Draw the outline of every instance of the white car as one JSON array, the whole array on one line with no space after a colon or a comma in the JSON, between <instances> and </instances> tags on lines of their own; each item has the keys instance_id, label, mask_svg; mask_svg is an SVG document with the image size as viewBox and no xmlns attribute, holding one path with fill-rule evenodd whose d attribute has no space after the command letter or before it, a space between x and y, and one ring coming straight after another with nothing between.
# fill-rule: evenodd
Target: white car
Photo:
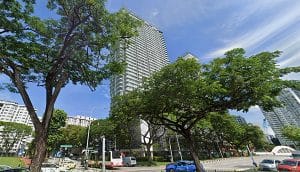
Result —
<instances>
[{"instance_id":1,"label":"white car","mask_svg":"<svg viewBox=\"0 0 300 172\"><path fill-rule=\"evenodd\" d=\"M59 172L59 166L55 164L51 163L43 163L41 167L41 171L44 172Z\"/></svg>"},{"instance_id":2,"label":"white car","mask_svg":"<svg viewBox=\"0 0 300 172\"><path fill-rule=\"evenodd\" d=\"M268 170L277 171L277 167L280 162L279 160L269 159L264 159L261 163L260 161L259 168L261 170Z\"/></svg>"},{"instance_id":3,"label":"white car","mask_svg":"<svg viewBox=\"0 0 300 172\"><path fill-rule=\"evenodd\" d=\"M135 157L123 157L123 164L126 166L135 166L137 164L136 159Z\"/></svg>"},{"instance_id":4,"label":"white car","mask_svg":"<svg viewBox=\"0 0 300 172\"><path fill-rule=\"evenodd\" d=\"M60 167L57 165L53 163L43 163L41 169L42 172L63 172L68 171L64 168Z\"/></svg>"}]
</instances>

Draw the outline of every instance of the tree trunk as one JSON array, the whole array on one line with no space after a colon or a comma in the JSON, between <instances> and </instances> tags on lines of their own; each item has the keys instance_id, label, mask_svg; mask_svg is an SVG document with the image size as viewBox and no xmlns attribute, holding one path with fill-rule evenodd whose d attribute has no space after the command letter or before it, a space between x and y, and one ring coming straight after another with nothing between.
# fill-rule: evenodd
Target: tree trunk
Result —
<instances>
[{"instance_id":1,"label":"tree trunk","mask_svg":"<svg viewBox=\"0 0 300 172\"><path fill-rule=\"evenodd\" d=\"M34 155L32 160L32 164L30 166L30 171L33 172L40 172L41 170L41 166L45 159L46 155L46 152L47 132L43 130L45 129L39 128L41 129L36 129L35 135L36 133L35 140L35 150Z\"/></svg>"},{"instance_id":2,"label":"tree trunk","mask_svg":"<svg viewBox=\"0 0 300 172\"><path fill-rule=\"evenodd\" d=\"M146 144L146 150L147 148L146 152L146 155L148 159L149 162L153 160L151 153L151 144L149 145L150 144Z\"/></svg>"},{"instance_id":3,"label":"tree trunk","mask_svg":"<svg viewBox=\"0 0 300 172\"><path fill-rule=\"evenodd\" d=\"M197 153L195 146L195 142L191 133L188 129L187 131L185 131L183 136L184 136L187 141L188 141L189 145L190 152L195 163L196 167L196 171L199 172L204 172L201 169L201 164L198 156Z\"/></svg>"}]
</instances>

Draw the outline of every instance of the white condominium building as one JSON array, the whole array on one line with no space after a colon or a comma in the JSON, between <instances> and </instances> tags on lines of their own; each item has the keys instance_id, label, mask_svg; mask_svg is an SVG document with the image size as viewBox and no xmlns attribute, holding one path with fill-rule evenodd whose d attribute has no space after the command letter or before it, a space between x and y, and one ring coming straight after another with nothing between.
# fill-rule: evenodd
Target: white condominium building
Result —
<instances>
[{"instance_id":1,"label":"white condominium building","mask_svg":"<svg viewBox=\"0 0 300 172\"><path fill-rule=\"evenodd\" d=\"M18 103L10 101L0 100L0 121L8 122L12 122L24 124L32 127L33 130L33 124L30 117L26 107L25 105L19 105ZM33 137L31 135L29 136L23 136L25 137L19 139L13 146L12 150L9 152L16 152L19 150L23 150L28 148L27 145L29 143L32 141ZM4 126L0 126L0 148L3 148L4 143L2 139L1 138L3 127Z\"/></svg>"},{"instance_id":2,"label":"white condominium building","mask_svg":"<svg viewBox=\"0 0 300 172\"><path fill-rule=\"evenodd\" d=\"M0 100L0 121L11 122L13 122L25 124L30 126L33 127L33 125L30 117L26 107L25 105L20 105L15 102Z\"/></svg>"},{"instance_id":3,"label":"white condominium building","mask_svg":"<svg viewBox=\"0 0 300 172\"><path fill-rule=\"evenodd\" d=\"M66 125L75 125L79 126L86 127L93 121L97 119L95 118L83 116L77 115L73 117L72 116L68 116L67 118Z\"/></svg>"},{"instance_id":4,"label":"white condominium building","mask_svg":"<svg viewBox=\"0 0 300 172\"><path fill-rule=\"evenodd\" d=\"M119 46L117 54L119 55L121 60L124 60L127 64L124 74L117 76L112 77L110 81L110 88L111 98L117 95L121 95L127 92L139 87L141 85L144 78L148 78L151 74L159 70L163 67L169 64L165 41L164 40L162 32L153 26L143 21L142 26L138 29L139 35L135 37L129 39L130 43L126 46L122 44L122 40Z\"/></svg>"}]
</instances>

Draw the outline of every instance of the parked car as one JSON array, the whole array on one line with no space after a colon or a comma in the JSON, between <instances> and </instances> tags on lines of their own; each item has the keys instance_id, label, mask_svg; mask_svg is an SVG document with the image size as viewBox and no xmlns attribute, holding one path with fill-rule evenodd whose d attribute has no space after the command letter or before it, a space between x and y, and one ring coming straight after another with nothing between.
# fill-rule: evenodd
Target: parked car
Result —
<instances>
[{"instance_id":1,"label":"parked car","mask_svg":"<svg viewBox=\"0 0 300 172\"><path fill-rule=\"evenodd\" d=\"M76 161L70 159L70 158L66 158L60 163L60 167L63 167L69 170L72 169L74 169L76 166Z\"/></svg>"},{"instance_id":2,"label":"parked car","mask_svg":"<svg viewBox=\"0 0 300 172\"><path fill-rule=\"evenodd\" d=\"M296 172L300 172L300 159L287 159L283 160L278 166L277 169L279 172L285 172L289 171Z\"/></svg>"},{"instance_id":3,"label":"parked car","mask_svg":"<svg viewBox=\"0 0 300 172\"><path fill-rule=\"evenodd\" d=\"M280 162L279 160L269 159L266 159L262 160L259 164L259 169L262 170L266 170L277 171L277 167Z\"/></svg>"},{"instance_id":4,"label":"parked car","mask_svg":"<svg viewBox=\"0 0 300 172\"><path fill-rule=\"evenodd\" d=\"M136 158L134 157L123 157L123 164L126 166L135 166L137 163Z\"/></svg>"},{"instance_id":5,"label":"parked car","mask_svg":"<svg viewBox=\"0 0 300 172\"><path fill-rule=\"evenodd\" d=\"M11 169L12 167L5 165L0 165L0 171Z\"/></svg>"},{"instance_id":6,"label":"parked car","mask_svg":"<svg viewBox=\"0 0 300 172\"><path fill-rule=\"evenodd\" d=\"M51 163L42 163L41 170L43 172L59 172L59 166L55 164Z\"/></svg>"},{"instance_id":7,"label":"parked car","mask_svg":"<svg viewBox=\"0 0 300 172\"><path fill-rule=\"evenodd\" d=\"M178 161L174 163L167 164L166 167L166 172L183 172L181 171L188 172L196 172L196 166L194 162L195 161L180 160L182 161ZM202 164L201 165L202 170L201 171L205 172L205 170Z\"/></svg>"}]
</instances>

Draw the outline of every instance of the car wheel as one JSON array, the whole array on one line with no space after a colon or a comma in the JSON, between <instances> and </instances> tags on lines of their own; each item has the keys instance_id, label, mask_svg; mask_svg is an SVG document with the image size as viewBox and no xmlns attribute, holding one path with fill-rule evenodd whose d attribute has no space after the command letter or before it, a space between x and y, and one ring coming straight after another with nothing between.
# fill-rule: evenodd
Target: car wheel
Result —
<instances>
[{"instance_id":1,"label":"car wheel","mask_svg":"<svg viewBox=\"0 0 300 172\"><path fill-rule=\"evenodd\" d=\"M126 165L128 168L130 166L128 162Z\"/></svg>"},{"instance_id":2,"label":"car wheel","mask_svg":"<svg viewBox=\"0 0 300 172\"><path fill-rule=\"evenodd\" d=\"M168 172L175 172L175 170L174 169L170 169L170 171Z\"/></svg>"}]
</instances>

